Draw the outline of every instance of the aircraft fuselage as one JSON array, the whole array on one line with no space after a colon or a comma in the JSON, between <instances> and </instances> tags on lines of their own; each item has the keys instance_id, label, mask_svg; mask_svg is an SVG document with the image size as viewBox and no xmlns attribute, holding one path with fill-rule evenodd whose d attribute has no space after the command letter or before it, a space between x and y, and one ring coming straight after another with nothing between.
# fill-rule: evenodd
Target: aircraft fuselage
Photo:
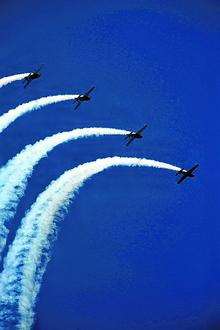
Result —
<instances>
[{"instance_id":1,"label":"aircraft fuselage","mask_svg":"<svg viewBox=\"0 0 220 330\"><path fill-rule=\"evenodd\" d=\"M178 173L181 174L185 177L192 177L190 178L194 177L194 174L190 172L182 170Z\"/></svg>"},{"instance_id":2,"label":"aircraft fuselage","mask_svg":"<svg viewBox=\"0 0 220 330\"><path fill-rule=\"evenodd\" d=\"M131 137L133 137L137 139L139 139L143 137L141 134L137 133L136 134L135 132L131 134Z\"/></svg>"},{"instance_id":3,"label":"aircraft fuselage","mask_svg":"<svg viewBox=\"0 0 220 330\"><path fill-rule=\"evenodd\" d=\"M30 73L32 74L28 77L26 77L30 80L33 80L38 78L42 75L38 73L33 72L35 73Z\"/></svg>"},{"instance_id":4,"label":"aircraft fuselage","mask_svg":"<svg viewBox=\"0 0 220 330\"><path fill-rule=\"evenodd\" d=\"M82 102L84 101L88 101L92 98L90 96L86 95L81 95L78 97L78 101Z\"/></svg>"}]
</instances>

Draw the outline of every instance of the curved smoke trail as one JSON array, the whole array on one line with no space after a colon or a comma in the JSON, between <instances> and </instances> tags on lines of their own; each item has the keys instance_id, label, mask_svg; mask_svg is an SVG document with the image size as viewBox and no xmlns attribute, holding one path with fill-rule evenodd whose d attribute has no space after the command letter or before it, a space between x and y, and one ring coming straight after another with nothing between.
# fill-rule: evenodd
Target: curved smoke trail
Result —
<instances>
[{"instance_id":1,"label":"curved smoke trail","mask_svg":"<svg viewBox=\"0 0 220 330\"><path fill-rule=\"evenodd\" d=\"M21 74L18 74L14 75L1 78L0 79L0 88L15 81L21 80L28 76L31 73L25 73Z\"/></svg>"},{"instance_id":2,"label":"curved smoke trail","mask_svg":"<svg viewBox=\"0 0 220 330\"><path fill-rule=\"evenodd\" d=\"M113 157L111 158L99 159L92 162L86 163L66 172L48 186L45 191L40 194L30 210L23 219L22 223L10 248L4 263L4 269L0 277L0 320L4 325L8 322L15 322L18 329L30 329L33 322L33 309L40 286L43 274L47 265L51 239L55 238L56 228L56 220L62 217L63 212L67 207L78 190L88 178L110 167L117 166L141 166L152 167L176 171L181 170L178 167L157 161L144 159L121 157Z\"/></svg>"},{"instance_id":3,"label":"curved smoke trail","mask_svg":"<svg viewBox=\"0 0 220 330\"><path fill-rule=\"evenodd\" d=\"M43 97L39 99L31 101L27 103L22 104L13 109L11 109L6 113L0 116L0 133L19 117L26 113L40 108L47 105L69 100L73 100L79 96L77 95L55 95L57 96L53 96Z\"/></svg>"},{"instance_id":4,"label":"curved smoke trail","mask_svg":"<svg viewBox=\"0 0 220 330\"><path fill-rule=\"evenodd\" d=\"M4 167L0 169L0 255L5 246L8 233L6 225L14 215L20 199L23 195L27 184L28 179L31 175L34 167L42 158L47 156L47 153L60 144L72 140L91 136L114 135L125 135L129 133L129 131L111 128L102 128L90 127L92 128L73 129L75 130L58 133L37 142L35 144L26 146L22 151L9 161Z\"/></svg>"}]
</instances>

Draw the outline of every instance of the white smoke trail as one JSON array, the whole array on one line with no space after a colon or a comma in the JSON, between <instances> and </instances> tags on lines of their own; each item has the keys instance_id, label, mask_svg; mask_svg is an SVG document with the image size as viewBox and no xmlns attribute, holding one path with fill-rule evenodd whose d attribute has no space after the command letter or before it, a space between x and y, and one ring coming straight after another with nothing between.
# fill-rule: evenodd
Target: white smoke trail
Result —
<instances>
[{"instance_id":1,"label":"white smoke trail","mask_svg":"<svg viewBox=\"0 0 220 330\"><path fill-rule=\"evenodd\" d=\"M31 101L27 103L22 104L13 109L11 109L6 113L0 116L0 133L19 117L26 113L40 108L47 105L69 100L73 100L79 96L77 95L55 95L57 96L53 96L43 97L39 99Z\"/></svg>"},{"instance_id":2,"label":"white smoke trail","mask_svg":"<svg viewBox=\"0 0 220 330\"><path fill-rule=\"evenodd\" d=\"M66 172L48 186L45 191L40 194L30 210L23 219L22 223L10 248L4 263L4 269L0 277L0 320L5 326L6 322L17 322L17 328L24 330L30 329L33 322L33 309L40 286L43 274L47 265L51 239L55 238L56 228L56 220L62 217L63 212L67 207L78 190L88 178L110 167L117 166L142 166L159 168L176 171L181 170L178 167L157 161L144 159L121 157L114 157L110 158L100 159L92 162L86 163Z\"/></svg>"},{"instance_id":3,"label":"white smoke trail","mask_svg":"<svg viewBox=\"0 0 220 330\"><path fill-rule=\"evenodd\" d=\"M21 74L18 74L14 75L1 78L0 79L0 88L15 81L21 80L28 76L31 73L25 73Z\"/></svg>"},{"instance_id":4,"label":"white smoke trail","mask_svg":"<svg viewBox=\"0 0 220 330\"><path fill-rule=\"evenodd\" d=\"M129 131L111 128L102 128L92 127L90 128L75 129L71 131L62 132L46 138L35 143L35 144L26 146L22 151L9 161L4 167L0 169L0 255L5 245L8 233L8 230L6 226L9 220L14 216L19 200L23 196L27 183L28 179L31 175L34 167L42 158L47 156L47 153L60 144L68 141L91 136L116 135L124 135L129 134Z\"/></svg>"}]
</instances>

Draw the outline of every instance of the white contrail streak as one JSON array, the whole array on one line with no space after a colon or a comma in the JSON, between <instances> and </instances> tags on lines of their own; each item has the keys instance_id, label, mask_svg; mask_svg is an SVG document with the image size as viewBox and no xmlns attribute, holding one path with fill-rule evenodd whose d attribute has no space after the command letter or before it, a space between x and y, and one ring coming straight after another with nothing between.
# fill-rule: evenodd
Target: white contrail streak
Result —
<instances>
[{"instance_id":1,"label":"white contrail streak","mask_svg":"<svg viewBox=\"0 0 220 330\"><path fill-rule=\"evenodd\" d=\"M73 100L79 96L77 95L55 95L57 96L53 96L43 97L39 99L31 101L27 103L22 104L13 109L11 109L6 113L0 116L0 133L19 117L26 113L40 108L47 105L69 100Z\"/></svg>"},{"instance_id":2,"label":"white contrail streak","mask_svg":"<svg viewBox=\"0 0 220 330\"><path fill-rule=\"evenodd\" d=\"M37 142L35 144L26 146L22 151L13 158L7 162L5 166L0 169L0 255L5 246L8 233L8 230L6 226L9 221L14 215L20 199L24 194L28 179L31 175L34 167L42 158L47 156L47 153L60 144L68 141L91 136L116 135L124 135L129 134L129 131L111 128L104 128L90 127L92 128L73 129L75 130L58 133Z\"/></svg>"},{"instance_id":3,"label":"white contrail streak","mask_svg":"<svg viewBox=\"0 0 220 330\"><path fill-rule=\"evenodd\" d=\"M153 160L122 157L113 157L101 159L81 165L66 172L48 186L45 191L40 194L30 210L23 219L20 227L5 259L4 264L4 269L0 277L0 320L4 325L8 322L17 322L17 328L24 330L30 329L33 322L33 310L35 303L36 297L40 288L41 281L49 258L50 242L55 237L56 231L56 220L62 217L63 213L66 209L74 195L87 179L96 174L110 167L117 166L142 166L158 168L177 171L181 168L172 165Z\"/></svg>"},{"instance_id":4,"label":"white contrail streak","mask_svg":"<svg viewBox=\"0 0 220 330\"><path fill-rule=\"evenodd\" d=\"M31 73L24 73L22 74L18 74L14 75L1 78L0 79L0 88L6 85L16 81L21 80L28 76Z\"/></svg>"}]
</instances>

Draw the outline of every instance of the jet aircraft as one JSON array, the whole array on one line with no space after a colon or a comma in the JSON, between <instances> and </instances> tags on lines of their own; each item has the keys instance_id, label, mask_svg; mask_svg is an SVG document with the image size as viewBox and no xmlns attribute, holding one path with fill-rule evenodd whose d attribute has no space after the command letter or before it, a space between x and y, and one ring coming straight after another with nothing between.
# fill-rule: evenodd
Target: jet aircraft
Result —
<instances>
[{"instance_id":1,"label":"jet aircraft","mask_svg":"<svg viewBox=\"0 0 220 330\"><path fill-rule=\"evenodd\" d=\"M182 169L175 174L178 175L182 175L180 179L179 180L178 182L177 180L177 184L179 184L185 180L185 179L189 178L193 178L195 175L194 176L194 171L198 168L199 164L196 164L196 165L192 167L192 168L188 170Z\"/></svg>"},{"instance_id":2,"label":"jet aircraft","mask_svg":"<svg viewBox=\"0 0 220 330\"><path fill-rule=\"evenodd\" d=\"M80 95L74 100L77 104L74 109L75 110L80 106L82 102L88 101L91 100L91 95L90 97L91 92L96 88L94 87L90 88L85 94Z\"/></svg>"},{"instance_id":3,"label":"jet aircraft","mask_svg":"<svg viewBox=\"0 0 220 330\"><path fill-rule=\"evenodd\" d=\"M127 140L126 146L129 146L133 140L134 141L135 139L139 139L143 137L142 133L146 128L149 125L144 125L141 129L135 132L130 132L127 136L126 134L125 140Z\"/></svg>"},{"instance_id":4,"label":"jet aircraft","mask_svg":"<svg viewBox=\"0 0 220 330\"><path fill-rule=\"evenodd\" d=\"M24 88L26 88L33 80L38 79L41 75L40 70L41 72L42 67L42 65L39 69L31 73L26 77L25 77L23 81L24 85Z\"/></svg>"}]
</instances>

